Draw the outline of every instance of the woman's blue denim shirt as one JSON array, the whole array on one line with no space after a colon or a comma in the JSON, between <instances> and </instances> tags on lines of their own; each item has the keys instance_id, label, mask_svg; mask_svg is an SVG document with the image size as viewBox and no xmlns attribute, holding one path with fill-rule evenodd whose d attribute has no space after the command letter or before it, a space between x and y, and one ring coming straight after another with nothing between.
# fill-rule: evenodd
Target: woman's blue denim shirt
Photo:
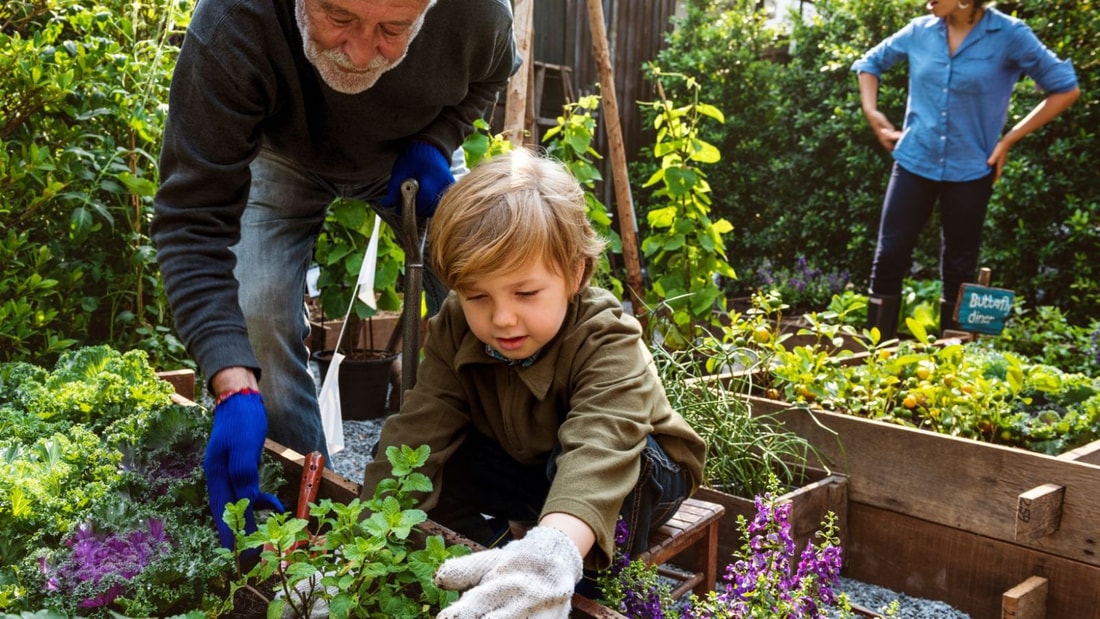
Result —
<instances>
[{"instance_id":1,"label":"woman's blue denim shirt","mask_svg":"<svg viewBox=\"0 0 1100 619\"><path fill-rule=\"evenodd\" d=\"M982 17L952 56L948 50L946 21L930 15L918 18L870 50L851 67L854 72L867 72L881 78L883 72L905 58L909 63L909 94L902 136L893 152L895 160L910 172L932 180L967 181L984 177L992 171L986 162L998 141L1005 124L1013 87L1023 74L1031 77L1042 90L1049 93L1068 92L1077 86L1076 74L1069 60L1061 60L1043 45L1025 23L988 7Z\"/></svg>"}]
</instances>

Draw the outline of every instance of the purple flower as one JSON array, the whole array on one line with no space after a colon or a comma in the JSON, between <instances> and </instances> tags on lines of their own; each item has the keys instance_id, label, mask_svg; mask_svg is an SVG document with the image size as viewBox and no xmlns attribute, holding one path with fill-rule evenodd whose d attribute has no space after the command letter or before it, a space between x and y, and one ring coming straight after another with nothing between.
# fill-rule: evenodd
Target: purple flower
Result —
<instances>
[{"instance_id":1,"label":"purple flower","mask_svg":"<svg viewBox=\"0 0 1100 619\"><path fill-rule=\"evenodd\" d=\"M755 498L756 514L751 521L744 521L743 532L747 540L741 551L735 554L735 560L727 566L723 579L714 595L704 600L695 598L684 616L695 619L736 619L765 616L808 618L818 619L826 616L825 609L836 602L834 588L839 578L842 554L836 542L831 519L827 524L823 542L817 548L810 542L794 562L796 552L790 525L790 503L775 504L771 494Z\"/></svg>"}]
</instances>

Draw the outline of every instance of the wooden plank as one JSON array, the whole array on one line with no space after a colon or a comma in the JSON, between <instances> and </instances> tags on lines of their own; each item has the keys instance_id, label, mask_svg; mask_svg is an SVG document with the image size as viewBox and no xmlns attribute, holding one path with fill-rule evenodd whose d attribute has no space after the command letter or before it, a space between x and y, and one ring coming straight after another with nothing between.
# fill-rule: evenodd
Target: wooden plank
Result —
<instances>
[{"instance_id":1,"label":"wooden plank","mask_svg":"<svg viewBox=\"0 0 1100 619\"><path fill-rule=\"evenodd\" d=\"M1066 488L1059 530L1041 539L1019 542L1039 551L1100 566L1100 466L904 427L845 414L820 411L809 412L769 400L749 397L753 414L773 414L791 430L807 438L834 469L849 476L849 500L888 509L920 519L1007 542L1015 541L1018 495L1043 484L1055 483Z\"/></svg>"},{"instance_id":2,"label":"wooden plank","mask_svg":"<svg viewBox=\"0 0 1100 619\"><path fill-rule=\"evenodd\" d=\"M881 586L915 597L942 601L976 618L1001 617L1003 593L1035 574L1050 580L1046 616L1062 619L1100 619L1100 567L1007 543L958 529L925 521L885 509L853 502L849 506L850 543L844 548L846 577Z\"/></svg>"},{"instance_id":3,"label":"wooden plank","mask_svg":"<svg viewBox=\"0 0 1100 619\"><path fill-rule=\"evenodd\" d=\"M1100 440L1097 440L1072 450L1059 455L1058 458L1091 464L1100 465Z\"/></svg>"},{"instance_id":4,"label":"wooden plank","mask_svg":"<svg viewBox=\"0 0 1100 619\"><path fill-rule=\"evenodd\" d=\"M180 369L156 372L157 376L162 379L171 384L176 394L188 400L193 400L196 396L195 373L192 369Z\"/></svg>"},{"instance_id":5,"label":"wooden plank","mask_svg":"<svg viewBox=\"0 0 1100 619\"><path fill-rule=\"evenodd\" d=\"M1046 602L1049 589L1049 579L1033 576L1005 593L1002 602L1002 619L1046 619Z\"/></svg>"},{"instance_id":6,"label":"wooden plank","mask_svg":"<svg viewBox=\"0 0 1100 619\"><path fill-rule=\"evenodd\" d=\"M1025 540L1035 540L1057 531L1060 525L1065 488L1056 484L1045 484L1019 495L1018 504L1015 537L1016 541Z\"/></svg>"},{"instance_id":7,"label":"wooden plank","mask_svg":"<svg viewBox=\"0 0 1100 619\"><path fill-rule=\"evenodd\" d=\"M836 515L842 549L848 534L847 516L848 508L848 480L843 476L827 474L820 470L811 472L815 480L780 496L778 500L792 503L790 518L792 536L799 551L815 539L826 513L831 511ZM718 550L720 568L729 563L732 554L740 549L743 542L737 520L739 515L751 520L757 514L753 499L736 496L706 487L696 490L696 498L722 505L726 510L719 523Z\"/></svg>"}]
</instances>

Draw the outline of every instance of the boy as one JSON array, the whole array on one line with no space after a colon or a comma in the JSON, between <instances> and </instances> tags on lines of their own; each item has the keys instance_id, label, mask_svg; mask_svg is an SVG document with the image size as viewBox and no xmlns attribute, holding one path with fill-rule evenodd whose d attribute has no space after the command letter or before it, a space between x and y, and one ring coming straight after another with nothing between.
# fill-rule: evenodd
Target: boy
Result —
<instances>
[{"instance_id":1,"label":"boy","mask_svg":"<svg viewBox=\"0 0 1100 619\"><path fill-rule=\"evenodd\" d=\"M649 532L667 521L701 481L705 443L670 406L643 340L640 325L609 292L588 285L604 245L587 222L583 189L561 164L519 149L479 165L445 194L431 227L430 261L445 284L454 290L431 321L416 386L406 394L401 411L385 422L377 453L392 445L431 445L431 456L423 472L432 478L434 490L421 505L434 520L489 546L493 542L490 522L508 523L515 539L503 547L448 561L435 574L439 585L454 590L471 589L439 617L568 617L571 596L585 566L598 569L611 563L615 524L621 513L631 534L627 549L632 555L644 549ZM378 482L391 474L381 457L366 467L363 494L369 498Z\"/></svg>"}]
</instances>

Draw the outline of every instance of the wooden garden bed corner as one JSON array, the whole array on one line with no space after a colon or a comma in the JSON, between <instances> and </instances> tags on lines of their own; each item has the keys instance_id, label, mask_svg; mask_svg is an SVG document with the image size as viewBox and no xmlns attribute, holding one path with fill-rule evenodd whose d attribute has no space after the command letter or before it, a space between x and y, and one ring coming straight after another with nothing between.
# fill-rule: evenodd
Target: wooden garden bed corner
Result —
<instances>
[{"instance_id":1,"label":"wooden garden bed corner","mask_svg":"<svg viewBox=\"0 0 1100 619\"><path fill-rule=\"evenodd\" d=\"M845 576L923 598L941 600L977 618L1004 616L1020 619L1100 618L1100 466L1095 464L1100 447L1096 444L1056 457L924 431L838 413L801 409L769 400L749 397L753 414L774 414L787 428L809 439L830 467L848 475L848 517ZM1047 580L1045 587L1035 587L1033 577ZM1045 605L1035 602L1045 595Z\"/></svg>"}]
</instances>

